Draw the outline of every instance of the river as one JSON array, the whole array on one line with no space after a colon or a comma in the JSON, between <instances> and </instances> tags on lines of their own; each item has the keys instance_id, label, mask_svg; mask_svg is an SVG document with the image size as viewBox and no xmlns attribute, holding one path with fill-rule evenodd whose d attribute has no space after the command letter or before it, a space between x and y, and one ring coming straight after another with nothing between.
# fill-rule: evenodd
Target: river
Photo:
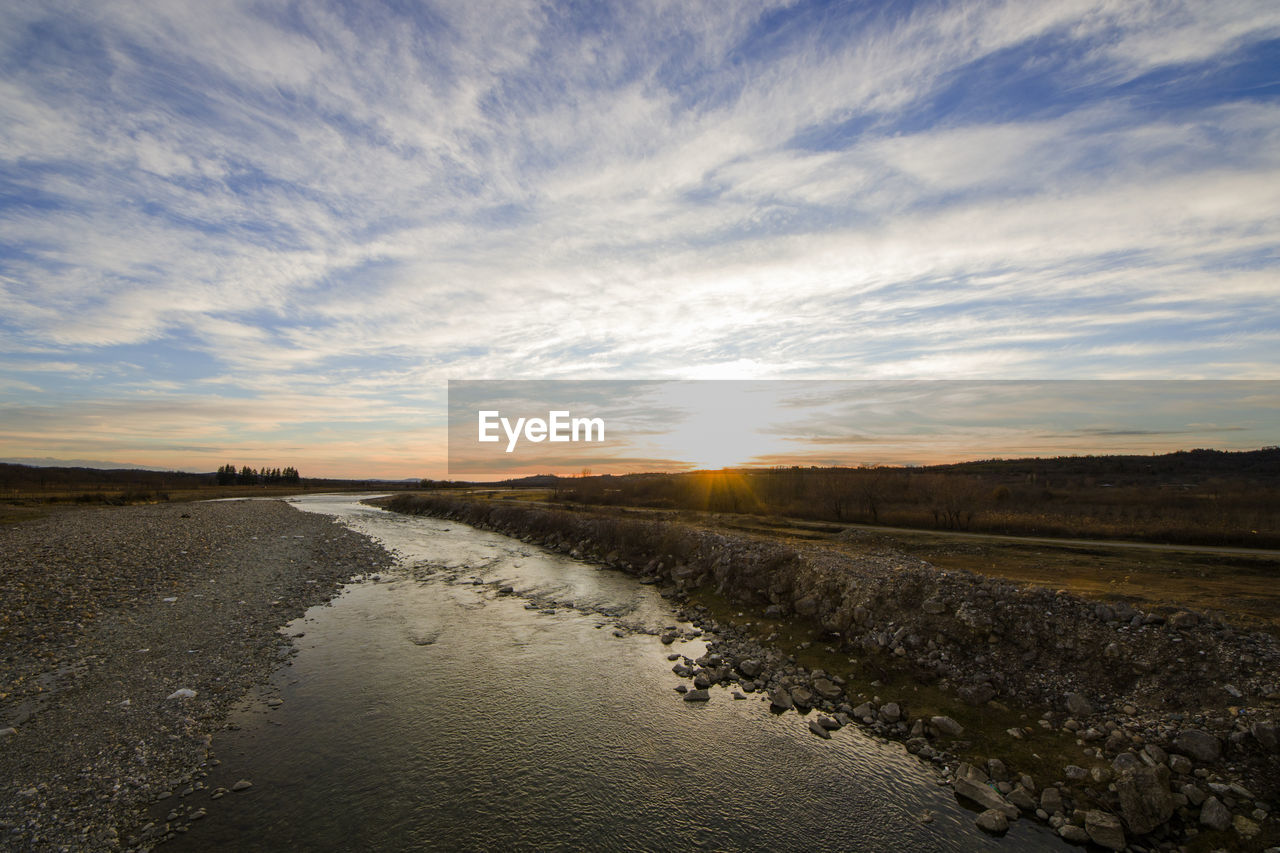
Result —
<instances>
[{"instance_id":1,"label":"river","mask_svg":"<svg viewBox=\"0 0 1280 853\"><path fill-rule=\"evenodd\" d=\"M850 726L820 741L794 711L775 716L757 694L741 702L719 687L705 705L682 702L667 654L700 655L699 639L668 645L628 627L677 625L674 609L655 590L628 576L450 521L398 515L359 504L362 495L311 495L292 499L299 510L328 514L379 542L398 557L395 570L348 584L338 597L285 627L297 651L268 686L249 697L212 745L221 762L207 779L210 789L248 778L254 787L208 803L209 816L165 847L175 850L553 850L794 849L864 851L1063 850L1062 844L1044 828L1021 819L1003 840L987 837L928 768L898 745L879 742ZM515 595L499 594L502 583L515 587Z\"/></svg>"}]
</instances>

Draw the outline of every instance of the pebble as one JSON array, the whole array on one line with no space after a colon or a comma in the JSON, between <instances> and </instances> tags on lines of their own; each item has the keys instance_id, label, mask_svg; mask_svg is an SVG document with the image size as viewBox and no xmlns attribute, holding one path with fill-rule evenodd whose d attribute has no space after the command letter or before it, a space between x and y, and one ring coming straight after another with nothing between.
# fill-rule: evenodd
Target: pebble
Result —
<instances>
[{"instance_id":1,"label":"pebble","mask_svg":"<svg viewBox=\"0 0 1280 853\"><path fill-rule=\"evenodd\" d=\"M231 791L236 792L242 791L252 787L253 783L246 779L240 779L231 786Z\"/></svg>"}]
</instances>

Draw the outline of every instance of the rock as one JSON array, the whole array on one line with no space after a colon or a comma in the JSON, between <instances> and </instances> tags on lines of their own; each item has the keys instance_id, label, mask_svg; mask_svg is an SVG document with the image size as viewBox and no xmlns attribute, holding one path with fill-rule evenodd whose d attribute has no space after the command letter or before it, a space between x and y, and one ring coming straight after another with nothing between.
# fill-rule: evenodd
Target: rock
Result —
<instances>
[{"instance_id":1,"label":"rock","mask_svg":"<svg viewBox=\"0 0 1280 853\"><path fill-rule=\"evenodd\" d=\"M1006 816L997 809L990 808L979 814L975 819L975 824L984 831L997 836L1003 835L1008 831L1009 825Z\"/></svg>"},{"instance_id":2,"label":"rock","mask_svg":"<svg viewBox=\"0 0 1280 853\"><path fill-rule=\"evenodd\" d=\"M732 698L735 700L744 700L747 698L746 695L739 691L736 690L732 692Z\"/></svg>"},{"instance_id":3,"label":"rock","mask_svg":"<svg viewBox=\"0 0 1280 853\"><path fill-rule=\"evenodd\" d=\"M816 614L819 606L819 600L814 596L810 595L801 598L795 602L793 606L796 614L802 617L811 617Z\"/></svg>"},{"instance_id":4,"label":"rock","mask_svg":"<svg viewBox=\"0 0 1280 853\"><path fill-rule=\"evenodd\" d=\"M989 684L983 684L966 686L961 688L957 691L960 699L970 705L976 706L980 706L985 704L997 695L997 691Z\"/></svg>"},{"instance_id":5,"label":"rock","mask_svg":"<svg viewBox=\"0 0 1280 853\"><path fill-rule=\"evenodd\" d=\"M1201 763L1208 763L1217 760L1221 753L1221 745L1217 738L1206 732L1196 729L1188 729L1181 732L1173 741L1173 748L1178 751Z\"/></svg>"},{"instance_id":6,"label":"rock","mask_svg":"<svg viewBox=\"0 0 1280 853\"><path fill-rule=\"evenodd\" d=\"M775 604L767 607L764 612L764 618L769 619L781 619L783 616L783 612L780 606Z\"/></svg>"},{"instance_id":7,"label":"rock","mask_svg":"<svg viewBox=\"0 0 1280 853\"><path fill-rule=\"evenodd\" d=\"M841 688L826 678L816 678L813 682L813 690L824 699L831 701L838 699L842 693Z\"/></svg>"},{"instance_id":8,"label":"rock","mask_svg":"<svg viewBox=\"0 0 1280 853\"><path fill-rule=\"evenodd\" d=\"M1210 796L1202 805L1199 818L1200 825L1216 830L1223 831L1231 826L1232 816L1230 810L1226 808L1216 796Z\"/></svg>"},{"instance_id":9,"label":"rock","mask_svg":"<svg viewBox=\"0 0 1280 853\"><path fill-rule=\"evenodd\" d=\"M1093 708L1090 702L1080 693L1068 693L1065 698L1065 704L1066 710L1074 716L1079 718L1091 716L1093 713Z\"/></svg>"},{"instance_id":10,"label":"rock","mask_svg":"<svg viewBox=\"0 0 1280 853\"><path fill-rule=\"evenodd\" d=\"M1088 843L1090 839L1087 831L1083 827L1068 823L1061 825L1058 829L1058 833L1060 837L1069 842L1075 844L1084 844Z\"/></svg>"},{"instance_id":11,"label":"rock","mask_svg":"<svg viewBox=\"0 0 1280 853\"><path fill-rule=\"evenodd\" d=\"M931 598L922 603L921 608L924 612L935 615L939 615L945 612L947 608L944 602L936 598Z\"/></svg>"},{"instance_id":12,"label":"rock","mask_svg":"<svg viewBox=\"0 0 1280 853\"><path fill-rule=\"evenodd\" d=\"M1017 785L1006 797L1010 802L1024 812L1034 812L1037 807L1036 801L1030 792L1021 785Z\"/></svg>"},{"instance_id":13,"label":"rock","mask_svg":"<svg viewBox=\"0 0 1280 853\"><path fill-rule=\"evenodd\" d=\"M954 789L957 795L985 809L995 809L1009 819L1015 819L1019 814L1018 808L988 786L971 778L962 777L956 779L953 784Z\"/></svg>"},{"instance_id":14,"label":"rock","mask_svg":"<svg viewBox=\"0 0 1280 853\"><path fill-rule=\"evenodd\" d=\"M283 705L284 703L283 699L276 697L274 697L266 701L267 706L274 708Z\"/></svg>"},{"instance_id":15,"label":"rock","mask_svg":"<svg viewBox=\"0 0 1280 853\"><path fill-rule=\"evenodd\" d=\"M811 708L814 703L814 697L812 692L801 686L791 688L790 693L792 701L797 708Z\"/></svg>"},{"instance_id":16,"label":"rock","mask_svg":"<svg viewBox=\"0 0 1280 853\"><path fill-rule=\"evenodd\" d=\"M748 678L754 679L761 672L763 667L760 661L752 659L747 659L739 663L737 668L741 674Z\"/></svg>"},{"instance_id":17,"label":"rock","mask_svg":"<svg viewBox=\"0 0 1280 853\"><path fill-rule=\"evenodd\" d=\"M809 730L814 734L824 739L831 739L831 733L816 720L810 720L808 723Z\"/></svg>"},{"instance_id":18,"label":"rock","mask_svg":"<svg viewBox=\"0 0 1280 853\"><path fill-rule=\"evenodd\" d=\"M960 737L964 732L964 727L952 718L945 716L934 716L930 718L930 723L941 735L951 737Z\"/></svg>"},{"instance_id":19,"label":"rock","mask_svg":"<svg viewBox=\"0 0 1280 853\"><path fill-rule=\"evenodd\" d=\"M1193 771L1193 766L1190 760L1184 756L1175 754L1168 757L1168 764L1173 772L1184 775L1188 775Z\"/></svg>"},{"instance_id":20,"label":"rock","mask_svg":"<svg viewBox=\"0 0 1280 853\"><path fill-rule=\"evenodd\" d=\"M880 710L880 718L886 722L891 723L897 722L901 719L902 715L900 706L895 702L889 702L882 706Z\"/></svg>"},{"instance_id":21,"label":"rock","mask_svg":"<svg viewBox=\"0 0 1280 853\"><path fill-rule=\"evenodd\" d=\"M1088 778L1089 773L1085 768L1075 765L1068 765L1062 769L1066 780L1073 782L1081 782Z\"/></svg>"},{"instance_id":22,"label":"rock","mask_svg":"<svg viewBox=\"0 0 1280 853\"><path fill-rule=\"evenodd\" d=\"M1205 800L1207 796L1206 792L1195 784L1186 784L1181 787L1181 792L1192 806L1199 807Z\"/></svg>"},{"instance_id":23,"label":"rock","mask_svg":"<svg viewBox=\"0 0 1280 853\"><path fill-rule=\"evenodd\" d=\"M852 710L852 716L858 719L863 720L874 717L874 710L870 703L864 702Z\"/></svg>"},{"instance_id":24,"label":"rock","mask_svg":"<svg viewBox=\"0 0 1280 853\"><path fill-rule=\"evenodd\" d=\"M180 688L166 697L168 700L179 699L185 699L194 698L198 695L196 691L188 688Z\"/></svg>"},{"instance_id":25,"label":"rock","mask_svg":"<svg viewBox=\"0 0 1280 853\"><path fill-rule=\"evenodd\" d=\"M794 709L794 703L788 691L783 688L778 688L769 695L771 706L776 709L784 711Z\"/></svg>"},{"instance_id":26,"label":"rock","mask_svg":"<svg viewBox=\"0 0 1280 853\"><path fill-rule=\"evenodd\" d=\"M1177 629L1185 629L1195 627L1199 622L1199 617L1194 613L1186 611L1178 611L1168 618L1167 623L1170 627Z\"/></svg>"},{"instance_id":27,"label":"rock","mask_svg":"<svg viewBox=\"0 0 1280 853\"><path fill-rule=\"evenodd\" d=\"M0 739L7 738L11 736L16 735L17 731L16 728L10 727L6 727L4 728L0 728Z\"/></svg>"},{"instance_id":28,"label":"rock","mask_svg":"<svg viewBox=\"0 0 1280 853\"><path fill-rule=\"evenodd\" d=\"M238 792L246 790L252 787L253 783L249 780L245 779L240 779L230 787L233 792Z\"/></svg>"},{"instance_id":29,"label":"rock","mask_svg":"<svg viewBox=\"0 0 1280 853\"><path fill-rule=\"evenodd\" d=\"M827 715L822 715L817 718L817 723L829 731L839 730L842 726L841 723L837 720Z\"/></svg>"},{"instance_id":30,"label":"rock","mask_svg":"<svg viewBox=\"0 0 1280 853\"><path fill-rule=\"evenodd\" d=\"M1115 783L1123 817L1130 831L1136 835L1145 835L1168 820L1175 808L1169 788L1170 771L1166 766L1154 767L1141 766L1120 772Z\"/></svg>"},{"instance_id":31,"label":"rock","mask_svg":"<svg viewBox=\"0 0 1280 853\"><path fill-rule=\"evenodd\" d=\"M1273 752L1280 750L1280 732L1275 724L1261 723L1255 723L1250 726L1250 731L1254 738L1267 750Z\"/></svg>"},{"instance_id":32,"label":"rock","mask_svg":"<svg viewBox=\"0 0 1280 853\"><path fill-rule=\"evenodd\" d=\"M1240 836L1247 840L1251 839L1260 833L1261 827L1256 823L1243 815L1236 815L1233 819L1232 824Z\"/></svg>"},{"instance_id":33,"label":"rock","mask_svg":"<svg viewBox=\"0 0 1280 853\"><path fill-rule=\"evenodd\" d=\"M712 683L707 673L703 672L699 672L694 678L693 682L695 689L701 690L705 690L710 687Z\"/></svg>"},{"instance_id":34,"label":"rock","mask_svg":"<svg viewBox=\"0 0 1280 853\"><path fill-rule=\"evenodd\" d=\"M695 689L685 693L682 699L686 702L708 702L710 697L708 689Z\"/></svg>"},{"instance_id":35,"label":"rock","mask_svg":"<svg viewBox=\"0 0 1280 853\"><path fill-rule=\"evenodd\" d=\"M1111 814L1093 808L1085 814L1085 830L1092 841L1102 847L1116 851L1124 850L1126 845L1125 834L1120 819Z\"/></svg>"},{"instance_id":36,"label":"rock","mask_svg":"<svg viewBox=\"0 0 1280 853\"><path fill-rule=\"evenodd\" d=\"M1050 786L1045 788L1041 795L1040 802L1040 808L1044 810L1047 814L1051 815L1063 811L1063 804L1061 793L1057 787Z\"/></svg>"}]
</instances>

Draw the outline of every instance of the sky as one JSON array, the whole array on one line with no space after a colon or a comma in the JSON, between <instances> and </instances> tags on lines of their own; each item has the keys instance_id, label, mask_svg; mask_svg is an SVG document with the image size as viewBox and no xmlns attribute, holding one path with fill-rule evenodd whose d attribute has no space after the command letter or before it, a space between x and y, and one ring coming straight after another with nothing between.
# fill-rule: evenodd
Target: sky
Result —
<instances>
[{"instance_id":1,"label":"sky","mask_svg":"<svg viewBox=\"0 0 1280 853\"><path fill-rule=\"evenodd\" d=\"M207 472L225 463L296 467L306 476L441 476L446 469L447 379L1280 379L1280 3L1258 2L529 2L76 2L7 0L0 8L0 458L88 458Z\"/></svg>"}]
</instances>

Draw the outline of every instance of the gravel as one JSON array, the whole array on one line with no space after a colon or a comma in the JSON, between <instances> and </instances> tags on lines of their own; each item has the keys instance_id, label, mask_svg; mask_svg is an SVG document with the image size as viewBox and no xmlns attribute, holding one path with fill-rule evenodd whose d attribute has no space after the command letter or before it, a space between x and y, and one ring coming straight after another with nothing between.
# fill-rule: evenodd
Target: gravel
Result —
<instances>
[{"instance_id":1,"label":"gravel","mask_svg":"<svg viewBox=\"0 0 1280 853\"><path fill-rule=\"evenodd\" d=\"M277 628L333 596L346 578L387 569L392 559L377 545L324 516L297 511L282 501L234 501L77 510L0 529L0 729L15 729L0 740L0 848L31 850L148 849L175 828L149 821L145 810L155 801L201 788L212 733L220 728L231 706L251 688L266 681L292 647Z\"/></svg>"}]
</instances>

